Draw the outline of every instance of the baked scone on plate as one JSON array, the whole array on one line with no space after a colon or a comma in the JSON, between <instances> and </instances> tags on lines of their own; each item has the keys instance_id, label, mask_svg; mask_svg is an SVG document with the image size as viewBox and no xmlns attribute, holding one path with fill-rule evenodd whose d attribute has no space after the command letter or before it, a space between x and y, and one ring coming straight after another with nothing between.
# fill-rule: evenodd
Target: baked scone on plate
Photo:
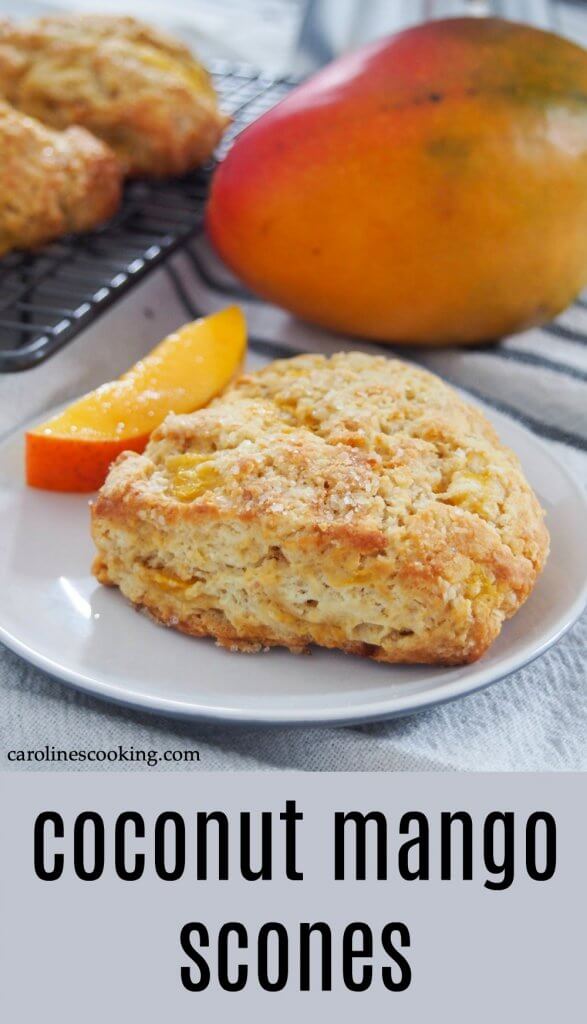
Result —
<instances>
[{"instance_id":1,"label":"baked scone on plate","mask_svg":"<svg viewBox=\"0 0 587 1024\"><path fill-rule=\"evenodd\" d=\"M502 445L485 416L432 374L403 362L354 352L327 357L307 355L275 363L241 378L207 408L187 416L170 416L154 433L144 454L123 453L116 461L93 507L93 536L98 549L94 570L101 582L117 586L129 600L163 623L196 636L213 636L223 646L248 652L279 644L297 652L314 643L387 662L461 664L479 658L531 591L548 553L548 537L541 509L514 454Z\"/></svg>"},{"instance_id":2,"label":"baked scone on plate","mask_svg":"<svg viewBox=\"0 0 587 1024\"><path fill-rule=\"evenodd\" d=\"M88 230L112 216L118 207L121 198L122 176L118 160L108 147L82 128L73 127L62 132L52 130L19 112L0 100L0 256L15 248L34 248L68 233Z\"/></svg>"},{"instance_id":3,"label":"baked scone on plate","mask_svg":"<svg viewBox=\"0 0 587 1024\"><path fill-rule=\"evenodd\" d=\"M86 127L115 150L127 175L158 177L181 174L203 162L213 151L229 119L221 113L208 73L183 44L131 18L75 14L50 16L16 23L0 21L0 95L14 106L59 130L74 124Z\"/></svg>"}]
</instances>

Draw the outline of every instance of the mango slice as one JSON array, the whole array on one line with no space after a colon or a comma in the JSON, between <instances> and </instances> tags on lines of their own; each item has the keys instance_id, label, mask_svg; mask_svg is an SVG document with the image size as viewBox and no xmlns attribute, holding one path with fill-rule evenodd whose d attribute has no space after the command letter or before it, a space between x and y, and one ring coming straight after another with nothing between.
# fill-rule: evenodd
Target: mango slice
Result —
<instances>
[{"instance_id":1,"label":"mango slice","mask_svg":"<svg viewBox=\"0 0 587 1024\"><path fill-rule=\"evenodd\" d=\"M165 418L169 412L188 413L204 406L224 389L241 367L246 352L246 323L241 309L233 306L203 319L189 323L167 337L148 355L115 381L109 382L75 402L58 415L26 434L26 479L29 486L55 491L88 492L98 489L104 481L111 462L123 450L143 451L151 433Z\"/></svg>"}]
</instances>

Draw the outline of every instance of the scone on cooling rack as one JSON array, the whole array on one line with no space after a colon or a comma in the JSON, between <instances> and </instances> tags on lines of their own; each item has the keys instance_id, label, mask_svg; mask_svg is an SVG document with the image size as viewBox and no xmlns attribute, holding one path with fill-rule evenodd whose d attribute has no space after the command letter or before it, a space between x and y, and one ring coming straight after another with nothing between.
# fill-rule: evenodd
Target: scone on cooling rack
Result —
<instances>
[{"instance_id":1,"label":"scone on cooling rack","mask_svg":"<svg viewBox=\"0 0 587 1024\"><path fill-rule=\"evenodd\" d=\"M434 375L399 361L352 352L328 358L312 355L277 362L239 380L208 408L186 416L168 416L142 455L123 453L113 466L93 508L93 536L98 549L94 570L101 582L117 586L128 599L160 621L195 636L211 636L228 649L251 651L277 644L299 652L312 643L388 662L460 664L479 658L530 593L547 556L548 538L541 509L513 453L502 445L486 418Z\"/></svg>"},{"instance_id":2,"label":"scone on cooling rack","mask_svg":"<svg viewBox=\"0 0 587 1024\"><path fill-rule=\"evenodd\" d=\"M119 163L113 152L103 143L82 128L74 127L62 132L54 131L17 111L0 100L0 256L15 248L34 248L68 233L88 230L113 215L120 203L122 179Z\"/></svg>"},{"instance_id":3,"label":"scone on cooling rack","mask_svg":"<svg viewBox=\"0 0 587 1024\"><path fill-rule=\"evenodd\" d=\"M17 23L0 22L0 95L18 109L57 129L80 124L108 143L117 154L127 175L158 177L181 174L208 159L229 120L219 111L216 95L207 72L181 43L131 18L72 14L51 16Z\"/></svg>"}]
</instances>

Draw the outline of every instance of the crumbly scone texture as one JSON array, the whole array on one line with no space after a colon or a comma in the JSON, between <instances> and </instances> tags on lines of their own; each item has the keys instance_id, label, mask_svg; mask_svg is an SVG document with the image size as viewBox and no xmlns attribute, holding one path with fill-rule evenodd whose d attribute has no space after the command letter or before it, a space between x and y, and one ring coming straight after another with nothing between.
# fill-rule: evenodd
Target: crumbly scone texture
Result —
<instances>
[{"instance_id":1,"label":"crumbly scone texture","mask_svg":"<svg viewBox=\"0 0 587 1024\"><path fill-rule=\"evenodd\" d=\"M41 18L16 23L0 21L0 95L18 109L59 130L72 125L82 125L109 144L117 154L127 175L158 177L182 174L209 158L229 120L219 111L217 98L208 73L183 44L131 18L71 14Z\"/></svg>"},{"instance_id":2,"label":"crumbly scone texture","mask_svg":"<svg viewBox=\"0 0 587 1024\"><path fill-rule=\"evenodd\" d=\"M68 233L88 230L112 216L120 203L122 183L121 169L115 154L103 143L82 128L74 127L61 132L49 129L34 119L24 115L0 100L0 256L15 248L34 248Z\"/></svg>"},{"instance_id":3,"label":"crumbly scone texture","mask_svg":"<svg viewBox=\"0 0 587 1024\"><path fill-rule=\"evenodd\" d=\"M548 554L548 536L541 509L514 454L502 445L487 419L435 376L405 362L353 352L326 357L309 355L276 362L239 380L209 407L187 416L170 415L154 433L144 454L123 453L115 463L93 507L93 536L99 552L93 569L101 582L118 586L126 597L160 621L190 634L214 636L222 646L247 651L279 644L300 652L313 643L385 661L460 664L478 659L529 594Z\"/></svg>"}]
</instances>

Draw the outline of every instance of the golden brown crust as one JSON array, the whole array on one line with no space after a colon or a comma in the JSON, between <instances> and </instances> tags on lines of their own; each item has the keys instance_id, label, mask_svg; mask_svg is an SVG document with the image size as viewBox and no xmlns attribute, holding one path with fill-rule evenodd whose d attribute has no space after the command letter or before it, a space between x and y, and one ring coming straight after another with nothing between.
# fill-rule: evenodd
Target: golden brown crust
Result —
<instances>
[{"instance_id":1,"label":"golden brown crust","mask_svg":"<svg viewBox=\"0 0 587 1024\"><path fill-rule=\"evenodd\" d=\"M228 120L218 109L216 95L207 73L182 44L131 18L66 15L15 23L0 22L0 93L10 104L57 129L80 124L108 143L117 154L127 174L159 177L184 173L209 158Z\"/></svg>"},{"instance_id":2,"label":"golden brown crust","mask_svg":"<svg viewBox=\"0 0 587 1024\"><path fill-rule=\"evenodd\" d=\"M539 504L524 478L515 455L501 445L487 419L434 376L399 361L353 353L331 357L306 356L273 364L254 375L244 376L208 408L188 416L171 416L154 434L145 454L124 453L115 463L93 509L93 533L99 553L95 572L101 580L118 586L127 597L162 622L195 635L213 635L225 647L248 650L280 644L298 652L313 642L389 662L462 663L478 659L530 592L547 555L548 538Z\"/></svg>"},{"instance_id":3,"label":"golden brown crust","mask_svg":"<svg viewBox=\"0 0 587 1024\"><path fill-rule=\"evenodd\" d=\"M88 230L113 215L120 203L122 178L118 160L108 147L81 128L71 128L63 132L56 132L15 110L0 100L0 256L15 248L34 248L68 233Z\"/></svg>"}]
</instances>

